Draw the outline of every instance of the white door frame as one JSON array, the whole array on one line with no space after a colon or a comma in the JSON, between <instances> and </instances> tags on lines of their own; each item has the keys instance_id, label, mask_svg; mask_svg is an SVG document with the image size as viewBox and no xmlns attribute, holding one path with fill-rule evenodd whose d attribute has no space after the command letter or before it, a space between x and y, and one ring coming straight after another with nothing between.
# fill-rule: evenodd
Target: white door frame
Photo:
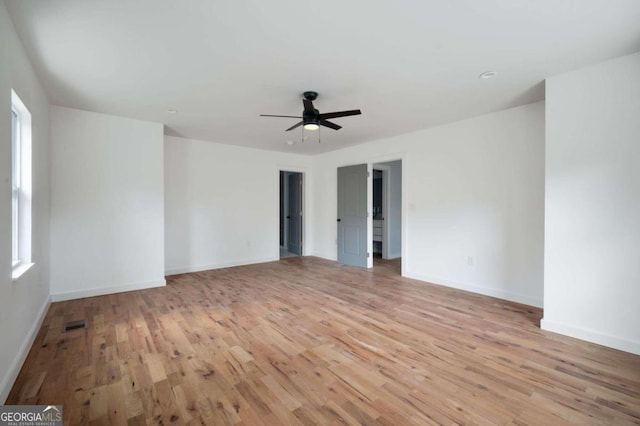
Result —
<instances>
[{"instance_id":1,"label":"white door frame","mask_svg":"<svg viewBox=\"0 0 640 426\"><path fill-rule=\"evenodd\" d=\"M373 170L375 164L396 161L401 161L401 275L406 277L406 271L407 259L410 254L407 248L407 216L408 212L407 191L407 159L405 153L394 153L392 154L371 158L368 163L370 169ZM369 179L369 203L372 204L373 196L373 172ZM372 230L372 220L370 220L369 231L369 240L372 244L373 235ZM389 237L388 232L384 238ZM383 208L389 208L388 204Z\"/></svg>"},{"instance_id":2,"label":"white door frame","mask_svg":"<svg viewBox=\"0 0 640 426\"><path fill-rule=\"evenodd\" d=\"M282 187L282 193L280 194L283 212L282 213L285 219L282 224L283 230L283 243L281 247L288 250L288 227L286 221L286 215L288 211L288 178L287 171L280 171L283 180Z\"/></svg>"},{"instance_id":3,"label":"white door frame","mask_svg":"<svg viewBox=\"0 0 640 426\"><path fill-rule=\"evenodd\" d=\"M382 259L389 259L389 252L390 230L388 225L389 221L388 218L390 210L390 199L389 195L390 187L390 183L389 179L390 173L390 168L391 167L376 163L372 165L373 170L381 170L383 182L382 189L382 199L383 217L385 218L383 221L383 230L382 253ZM372 242L373 240L373 234L372 236Z\"/></svg>"},{"instance_id":4,"label":"white door frame","mask_svg":"<svg viewBox=\"0 0 640 426\"><path fill-rule=\"evenodd\" d=\"M309 205L310 199L307 195L308 185L310 185L309 180L309 170L305 167L281 165L276 167L276 185L278 195L280 190L280 172L293 172L301 174L302 184L302 216L301 220L302 236L302 256L306 256L310 254L308 241L310 241L308 236L310 233L308 227L310 224L310 220L309 213L311 209ZM275 246L277 251L276 259L280 258L279 230L280 222L280 198L279 194L276 198L275 203L277 222L278 226L276 234L276 242ZM285 247L288 245L286 237L284 243Z\"/></svg>"}]
</instances>

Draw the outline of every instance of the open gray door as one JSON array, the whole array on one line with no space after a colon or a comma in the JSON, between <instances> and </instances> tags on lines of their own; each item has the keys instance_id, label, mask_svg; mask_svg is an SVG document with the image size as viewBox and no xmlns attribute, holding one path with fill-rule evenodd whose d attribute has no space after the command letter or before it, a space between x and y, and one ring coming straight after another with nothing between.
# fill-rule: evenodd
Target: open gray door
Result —
<instances>
[{"instance_id":1,"label":"open gray door","mask_svg":"<svg viewBox=\"0 0 640 426\"><path fill-rule=\"evenodd\" d=\"M298 255L302 255L302 173L289 173L288 178L288 210L286 218L288 229L288 237L287 241L288 245L288 251Z\"/></svg>"},{"instance_id":2,"label":"open gray door","mask_svg":"<svg viewBox=\"0 0 640 426\"><path fill-rule=\"evenodd\" d=\"M338 219L338 239L338 262L347 265L367 267L367 164L338 168Z\"/></svg>"}]
</instances>

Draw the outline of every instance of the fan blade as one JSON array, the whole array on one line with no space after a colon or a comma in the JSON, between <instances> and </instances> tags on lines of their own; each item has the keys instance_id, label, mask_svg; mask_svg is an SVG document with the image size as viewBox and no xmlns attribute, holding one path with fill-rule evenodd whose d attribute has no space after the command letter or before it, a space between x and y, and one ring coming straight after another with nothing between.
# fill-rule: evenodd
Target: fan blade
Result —
<instances>
[{"instance_id":1,"label":"fan blade","mask_svg":"<svg viewBox=\"0 0 640 426\"><path fill-rule=\"evenodd\" d=\"M314 111L314 107L312 101L305 99L303 99L304 109L304 111Z\"/></svg>"},{"instance_id":2,"label":"fan blade","mask_svg":"<svg viewBox=\"0 0 640 426\"><path fill-rule=\"evenodd\" d=\"M358 110L353 110L337 112L324 113L319 115L320 120L321 119L326 119L342 117L346 116L359 115L361 114L361 112L358 108Z\"/></svg>"},{"instance_id":3,"label":"fan blade","mask_svg":"<svg viewBox=\"0 0 640 426\"><path fill-rule=\"evenodd\" d=\"M279 115L274 115L260 114L261 117L275 117L292 118L296 118L300 119L303 117L297 116Z\"/></svg>"},{"instance_id":4,"label":"fan blade","mask_svg":"<svg viewBox=\"0 0 640 426\"><path fill-rule=\"evenodd\" d=\"M291 127L285 130L288 131L292 130L300 126L305 122L301 121L300 122Z\"/></svg>"},{"instance_id":5,"label":"fan blade","mask_svg":"<svg viewBox=\"0 0 640 426\"><path fill-rule=\"evenodd\" d=\"M334 123L322 119L318 121L318 124L323 126L331 128L335 130L339 130L342 127Z\"/></svg>"}]
</instances>

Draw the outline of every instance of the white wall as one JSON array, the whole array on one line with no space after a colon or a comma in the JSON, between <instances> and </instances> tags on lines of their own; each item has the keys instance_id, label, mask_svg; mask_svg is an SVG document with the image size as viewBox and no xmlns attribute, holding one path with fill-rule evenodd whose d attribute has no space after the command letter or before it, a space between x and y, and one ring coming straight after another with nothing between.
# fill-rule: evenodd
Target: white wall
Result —
<instances>
[{"instance_id":1,"label":"white wall","mask_svg":"<svg viewBox=\"0 0 640 426\"><path fill-rule=\"evenodd\" d=\"M62 300L164 285L163 125L159 124L54 106L51 110L51 265L51 291L54 300Z\"/></svg>"},{"instance_id":2,"label":"white wall","mask_svg":"<svg viewBox=\"0 0 640 426\"><path fill-rule=\"evenodd\" d=\"M350 164L373 163L402 159L403 204L402 269L406 276L542 307L543 291L544 143L544 103L535 103L439 127L343 149L314 157L314 254L336 260L336 203L337 167Z\"/></svg>"},{"instance_id":3,"label":"white wall","mask_svg":"<svg viewBox=\"0 0 640 426\"><path fill-rule=\"evenodd\" d=\"M546 84L547 112L545 270L545 291L543 328L631 352L640 354L640 53L550 78Z\"/></svg>"},{"instance_id":4,"label":"white wall","mask_svg":"<svg viewBox=\"0 0 640 426\"><path fill-rule=\"evenodd\" d=\"M311 178L310 157L298 155L240 147L204 141L165 136L165 193L166 273L170 274L270 261L279 259L279 170L304 172L304 235L303 254L308 254L311 243L312 199L309 194Z\"/></svg>"},{"instance_id":5,"label":"white wall","mask_svg":"<svg viewBox=\"0 0 640 426\"><path fill-rule=\"evenodd\" d=\"M4 402L38 331L49 304L49 109L47 97L34 72L17 36L4 4L0 0L0 402ZM15 282L11 278L11 134L10 109L12 88L17 93L31 113L32 120L32 261L36 264Z\"/></svg>"}]
</instances>

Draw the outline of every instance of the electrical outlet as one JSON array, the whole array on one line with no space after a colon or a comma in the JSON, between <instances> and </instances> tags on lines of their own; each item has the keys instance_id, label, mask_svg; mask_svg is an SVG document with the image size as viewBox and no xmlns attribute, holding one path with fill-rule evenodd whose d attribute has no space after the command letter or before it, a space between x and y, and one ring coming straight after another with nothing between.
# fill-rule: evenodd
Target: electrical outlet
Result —
<instances>
[{"instance_id":1,"label":"electrical outlet","mask_svg":"<svg viewBox=\"0 0 640 426\"><path fill-rule=\"evenodd\" d=\"M469 266L473 266L474 264L474 260L473 256L468 256L467 259L467 263Z\"/></svg>"}]
</instances>

